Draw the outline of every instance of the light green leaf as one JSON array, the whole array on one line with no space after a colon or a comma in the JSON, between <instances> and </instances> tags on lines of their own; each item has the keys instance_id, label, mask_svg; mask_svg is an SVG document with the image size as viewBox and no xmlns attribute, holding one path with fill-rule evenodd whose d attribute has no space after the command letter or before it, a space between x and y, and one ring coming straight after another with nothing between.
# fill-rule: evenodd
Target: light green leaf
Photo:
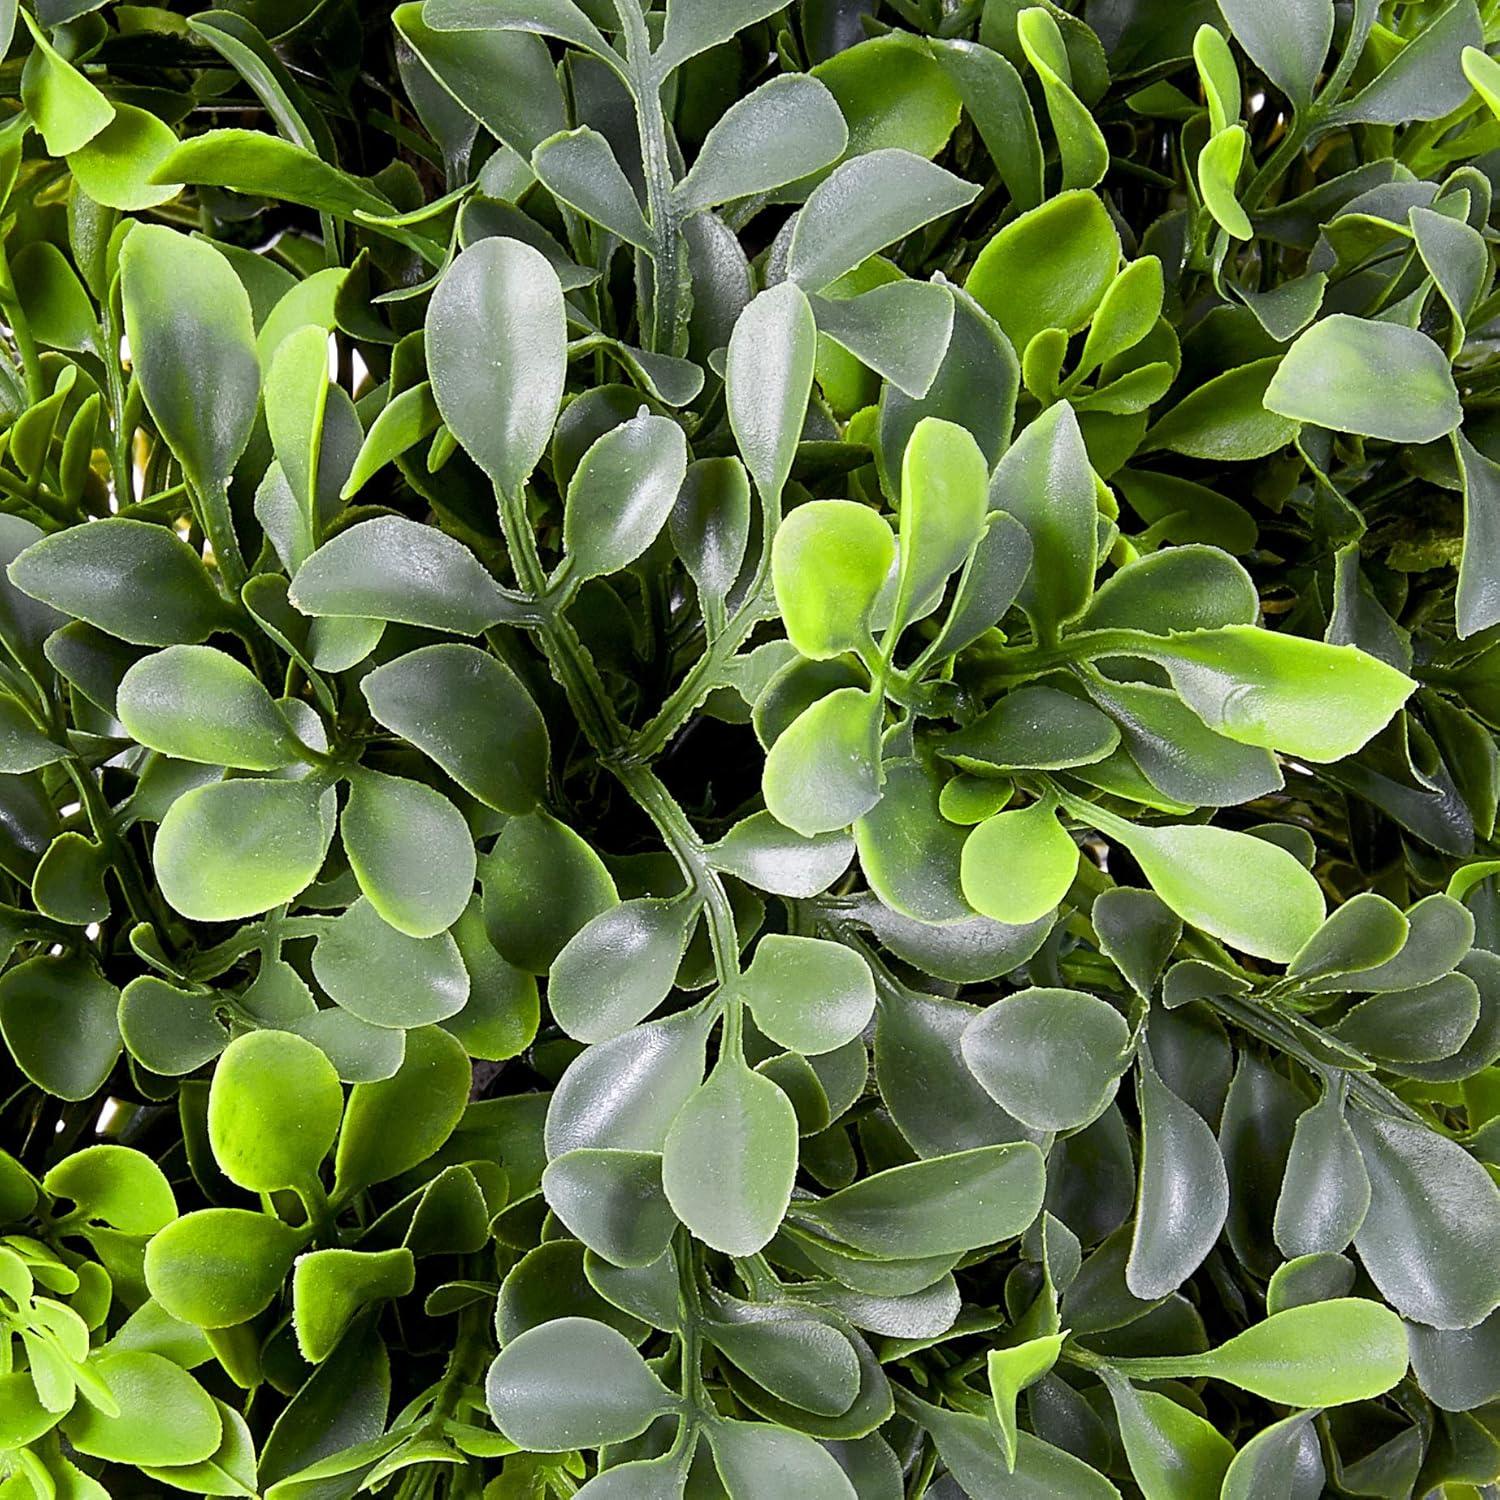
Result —
<instances>
[{"instance_id":1,"label":"light green leaf","mask_svg":"<svg viewBox=\"0 0 1500 1500\"><path fill-rule=\"evenodd\" d=\"M231 780L194 788L173 801L162 821L153 847L153 862L163 895L175 910L195 921L227 921L257 915L295 898L312 882L321 866L333 833L331 806L325 814L319 789L306 782L271 780Z\"/></svg>"},{"instance_id":2,"label":"light green leaf","mask_svg":"<svg viewBox=\"0 0 1500 1500\"><path fill-rule=\"evenodd\" d=\"M562 291L555 271L538 251L515 240L491 238L472 244L451 264L430 300L426 320L426 349L433 392L446 425L504 494L516 495L547 448L557 416L566 368L566 327Z\"/></svg>"},{"instance_id":3,"label":"light green leaf","mask_svg":"<svg viewBox=\"0 0 1500 1500\"><path fill-rule=\"evenodd\" d=\"M20 79L22 102L42 137L48 155L61 158L83 147L114 119L115 108L99 90L53 48L46 35L26 9L20 9L20 14L31 34L33 46L26 59ZM10 18L13 29L15 11Z\"/></svg>"},{"instance_id":4,"label":"light green leaf","mask_svg":"<svg viewBox=\"0 0 1500 1500\"><path fill-rule=\"evenodd\" d=\"M1268 411L1335 430L1405 443L1424 443L1446 435L1458 427L1462 414L1448 359L1431 339L1414 328L1337 313L1316 321L1294 341L1266 389L1263 403Z\"/></svg>"},{"instance_id":5,"label":"light green leaf","mask_svg":"<svg viewBox=\"0 0 1500 1500\"><path fill-rule=\"evenodd\" d=\"M961 876L964 895L975 910L995 920L1016 926L1035 921L1054 910L1072 884L1078 869L1079 847L1060 824L1052 804L1042 800L1015 811L1003 811L978 823L963 845Z\"/></svg>"},{"instance_id":6,"label":"light green leaf","mask_svg":"<svg viewBox=\"0 0 1500 1500\"><path fill-rule=\"evenodd\" d=\"M1120 238L1100 199L1090 191L1075 189L1062 193L1004 226L982 249L964 284L967 291L999 324L1015 350L1023 351L1034 335L1046 328L1060 328L1071 334L1085 327L1114 279L1121 255Z\"/></svg>"},{"instance_id":7,"label":"light green leaf","mask_svg":"<svg viewBox=\"0 0 1500 1500\"><path fill-rule=\"evenodd\" d=\"M760 1251L775 1235L790 1198L798 1160L796 1115L788 1098L774 1082L748 1068L742 1058L730 1054L722 1057L708 1078L678 1112L663 1146L662 1181L670 1207L699 1239L720 1252L743 1257Z\"/></svg>"},{"instance_id":8,"label":"light green leaf","mask_svg":"<svg viewBox=\"0 0 1500 1500\"><path fill-rule=\"evenodd\" d=\"M415 1265L411 1251L403 1247L381 1251L322 1249L299 1256L293 1270L293 1322L298 1348L306 1360L315 1364L327 1358L354 1317L370 1305L407 1295L414 1287Z\"/></svg>"},{"instance_id":9,"label":"light green leaf","mask_svg":"<svg viewBox=\"0 0 1500 1500\"><path fill-rule=\"evenodd\" d=\"M707 134L692 167L674 191L675 205L685 216L736 199L772 191L831 164L843 154L849 134L836 99L816 76L788 74L777 77L731 104Z\"/></svg>"},{"instance_id":10,"label":"light green leaf","mask_svg":"<svg viewBox=\"0 0 1500 1500\"><path fill-rule=\"evenodd\" d=\"M361 689L376 720L425 753L466 790L498 811L520 814L532 809L545 790L550 750L546 724L523 684L508 665L486 652L459 644L442 644L411 651L362 678Z\"/></svg>"},{"instance_id":11,"label":"light green leaf","mask_svg":"<svg viewBox=\"0 0 1500 1500\"><path fill-rule=\"evenodd\" d=\"M1071 1130L1087 1124L1097 1117L1114 1097L1120 1075L1131 1061L1130 1030L1122 1016L1107 1002L1071 989L1027 988L1005 997L981 1011L964 1030L961 1043L964 1061L992 1098L1023 1124L1038 1130Z\"/></svg>"},{"instance_id":12,"label":"light green leaf","mask_svg":"<svg viewBox=\"0 0 1500 1500\"><path fill-rule=\"evenodd\" d=\"M343 1111L343 1096L336 1073L322 1052L311 1043L288 1032L269 1030L247 1033L230 1043L216 1065L208 1099L208 1135L218 1164L231 1181L251 1191L269 1193L289 1188L304 1189L312 1182L337 1133Z\"/></svg>"},{"instance_id":13,"label":"light green leaf","mask_svg":"<svg viewBox=\"0 0 1500 1500\"><path fill-rule=\"evenodd\" d=\"M790 639L802 655L817 660L832 658L870 644L870 615L886 584L897 549L889 525L871 508L848 500L809 501L793 510L777 531L772 553L772 574L778 608Z\"/></svg>"},{"instance_id":14,"label":"light green leaf","mask_svg":"<svg viewBox=\"0 0 1500 1500\"><path fill-rule=\"evenodd\" d=\"M843 687L820 699L807 709L776 739L767 756L762 784L768 811L782 824L808 837L846 828L880 800L879 732L882 704L880 696L855 687Z\"/></svg>"},{"instance_id":15,"label":"light green leaf","mask_svg":"<svg viewBox=\"0 0 1500 1500\"><path fill-rule=\"evenodd\" d=\"M133 739L165 755L192 761L263 771L279 770L298 761L300 747L288 724L265 688L244 665L222 652L205 646L179 645L143 658L125 673L116 695L116 713Z\"/></svg>"},{"instance_id":16,"label":"light green leaf","mask_svg":"<svg viewBox=\"0 0 1500 1500\"><path fill-rule=\"evenodd\" d=\"M473 891L477 860L472 837L463 816L445 796L422 783L363 769L351 777L349 796L340 820L341 840L361 889L379 915L400 932L420 940L445 931L460 916Z\"/></svg>"},{"instance_id":17,"label":"light green leaf","mask_svg":"<svg viewBox=\"0 0 1500 1500\"><path fill-rule=\"evenodd\" d=\"M666 523L686 476L688 454L682 427L668 418L643 414L607 431L585 452L568 483L563 525L564 544L574 578L581 580L613 573L629 565L646 550Z\"/></svg>"},{"instance_id":18,"label":"light green leaf","mask_svg":"<svg viewBox=\"0 0 1500 1500\"><path fill-rule=\"evenodd\" d=\"M738 987L762 1032L779 1045L810 1056L830 1052L860 1035L875 1011L876 991L868 965L859 954L839 943L816 938L771 934L763 937Z\"/></svg>"},{"instance_id":19,"label":"light green leaf","mask_svg":"<svg viewBox=\"0 0 1500 1500\"><path fill-rule=\"evenodd\" d=\"M966 429L940 418L923 418L914 429L903 453L900 517L900 563L891 632L899 634L963 562L979 538L987 506L988 466L977 443Z\"/></svg>"}]
</instances>

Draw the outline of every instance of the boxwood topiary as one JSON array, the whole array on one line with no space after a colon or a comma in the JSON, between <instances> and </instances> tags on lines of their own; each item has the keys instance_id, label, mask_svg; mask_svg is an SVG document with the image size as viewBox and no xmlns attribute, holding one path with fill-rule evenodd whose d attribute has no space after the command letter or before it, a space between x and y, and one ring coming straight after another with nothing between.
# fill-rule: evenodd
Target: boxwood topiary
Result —
<instances>
[{"instance_id":1,"label":"boxwood topiary","mask_svg":"<svg viewBox=\"0 0 1500 1500\"><path fill-rule=\"evenodd\" d=\"M0 3L0 565L0 1492L9 1500L159 1495L785 1500L1311 1500L1321 1494L1474 1499L1500 1478L1500 462L1492 196L1500 165L1500 18L1475 0L794 0L225 0L224 6Z\"/></svg>"}]
</instances>

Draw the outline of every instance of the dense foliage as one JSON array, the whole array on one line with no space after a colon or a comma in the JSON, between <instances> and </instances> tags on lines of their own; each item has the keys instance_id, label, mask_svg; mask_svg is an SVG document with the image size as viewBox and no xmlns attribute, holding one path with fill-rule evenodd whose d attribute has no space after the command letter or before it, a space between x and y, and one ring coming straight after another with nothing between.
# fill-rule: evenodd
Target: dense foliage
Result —
<instances>
[{"instance_id":1,"label":"dense foliage","mask_svg":"<svg viewBox=\"0 0 1500 1500\"><path fill-rule=\"evenodd\" d=\"M473 0L224 0L224 8L0 0L0 321L0 1496L13 1500L162 1494L732 1500L1261 1500L1478 1495L1500 1475L1500 319L1491 207L1500 161L1500 5L1489 0Z\"/></svg>"}]
</instances>

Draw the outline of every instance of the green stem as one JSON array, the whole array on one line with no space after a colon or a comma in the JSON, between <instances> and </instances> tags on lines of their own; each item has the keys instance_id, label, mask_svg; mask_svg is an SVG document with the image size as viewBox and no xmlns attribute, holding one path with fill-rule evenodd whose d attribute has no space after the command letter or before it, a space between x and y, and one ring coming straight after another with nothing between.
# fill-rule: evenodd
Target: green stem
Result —
<instances>
[{"instance_id":1,"label":"green stem","mask_svg":"<svg viewBox=\"0 0 1500 1500\"><path fill-rule=\"evenodd\" d=\"M704 899L717 976L721 985L729 984L738 975L738 946L733 915L723 883L706 858L702 844L683 811L659 778L632 753L624 730L587 651L571 625L548 599L546 574L539 557L523 494L498 494L501 523L519 581L535 597L539 613L536 629L553 672L566 694L585 735L602 762L653 821L687 881Z\"/></svg>"},{"instance_id":2,"label":"green stem","mask_svg":"<svg viewBox=\"0 0 1500 1500\"><path fill-rule=\"evenodd\" d=\"M682 242L672 198L673 184L666 125L660 98L660 80L650 54L650 42L639 0L616 0L626 45L626 64L635 98L650 227L652 234L653 289L649 346L655 353L678 354L683 319L682 296Z\"/></svg>"},{"instance_id":3,"label":"green stem","mask_svg":"<svg viewBox=\"0 0 1500 1500\"><path fill-rule=\"evenodd\" d=\"M213 551L220 571L236 600L249 574L235 533L227 484L224 480L215 480L198 492L203 527Z\"/></svg>"}]
</instances>

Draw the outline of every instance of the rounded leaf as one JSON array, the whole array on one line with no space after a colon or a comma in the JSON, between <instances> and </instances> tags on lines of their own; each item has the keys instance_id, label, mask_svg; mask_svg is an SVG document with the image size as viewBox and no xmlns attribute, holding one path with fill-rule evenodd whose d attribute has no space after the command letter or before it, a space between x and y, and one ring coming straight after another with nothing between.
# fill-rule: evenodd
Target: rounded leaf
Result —
<instances>
[{"instance_id":1,"label":"rounded leaf","mask_svg":"<svg viewBox=\"0 0 1500 1500\"><path fill-rule=\"evenodd\" d=\"M1130 1061L1130 1031L1123 1017L1108 1003L1073 989L1028 988L1007 996L982 1011L964 1031L961 1045L965 1062L990 1095L1021 1123L1039 1130L1069 1130L1096 1119L1113 1097L1121 1074Z\"/></svg>"},{"instance_id":2,"label":"rounded leaf","mask_svg":"<svg viewBox=\"0 0 1500 1500\"><path fill-rule=\"evenodd\" d=\"M174 758L252 770L273 771L293 764L299 757L298 741L268 692L246 666L221 651L198 645L177 645L141 659L125 673L116 694L116 713L131 736L143 745Z\"/></svg>"},{"instance_id":3,"label":"rounded leaf","mask_svg":"<svg viewBox=\"0 0 1500 1500\"><path fill-rule=\"evenodd\" d=\"M739 990L752 1012L757 1026L769 1039L795 1052L813 1055L834 1051L861 1034L874 1013L877 991L868 965L858 953L840 943L817 938L771 934L761 939L752 962L740 981Z\"/></svg>"},{"instance_id":4,"label":"rounded leaf","mask_svg":"<svg viewBox=\"0 0 1500 1500\"><path fill-rule=\"evenodd\" d=\"M309 1042L288 1032L268 1030L246 1034L232 1041L217 1062L208 1097L208 1134L217 1161L229 1180L251 1191L265 1193L303 1186L316 1179L320 1164L333 1143L343 1111L343 1095L336 1072L322 1051Z\"/></svg>"},{"instance_id":5,"label":"rounded leaf","mask_svg":"<svg viewBox=\"0 0 1500 1500\"><path fill-rule=\"evenodd\" d=\"M535 1452L561 1452L625 1442L639 1435L658 1416L675 1408L678 1399L661 1384L623 1334L592 1319L568 1317L541 1324L509 1342L493 1362L486 1378L486 1402L499 1431L524 1450Z\"/></svg>"}]
</instances>

